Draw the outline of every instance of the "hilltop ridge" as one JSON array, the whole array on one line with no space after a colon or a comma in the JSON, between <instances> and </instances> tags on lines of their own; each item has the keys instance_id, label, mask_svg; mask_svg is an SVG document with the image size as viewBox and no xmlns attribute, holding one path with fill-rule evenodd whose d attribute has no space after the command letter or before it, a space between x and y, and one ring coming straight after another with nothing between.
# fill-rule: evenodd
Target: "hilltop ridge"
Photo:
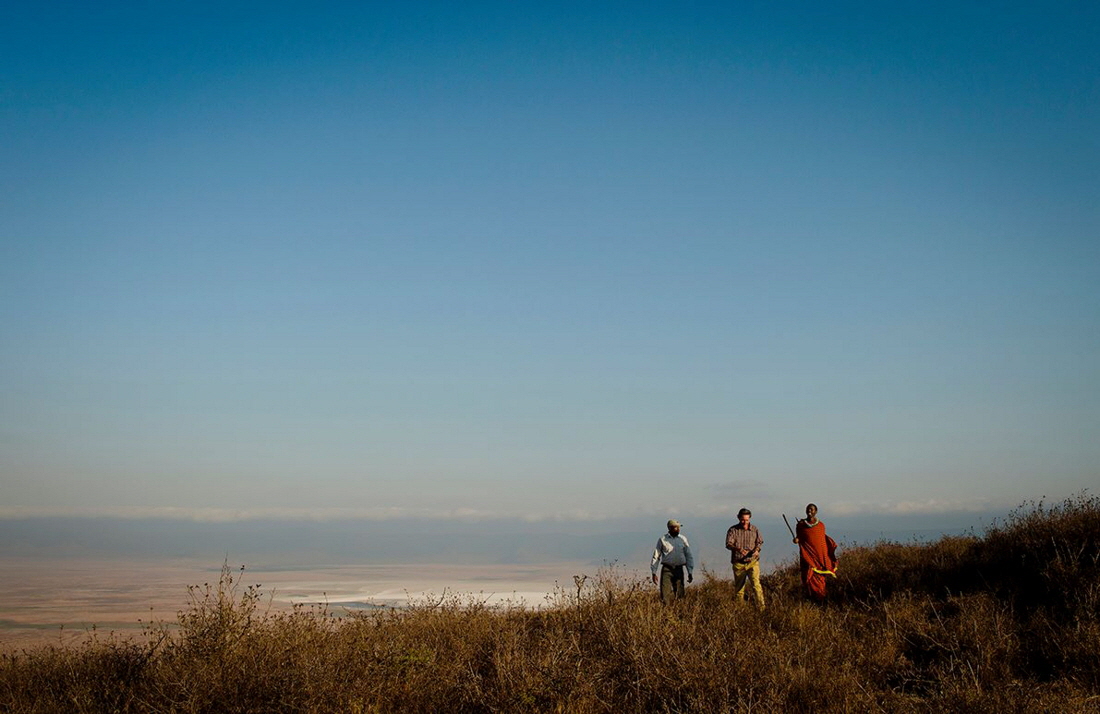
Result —
<instances>
[{"instance_id":1,"label":"hilltop ridge","mask_svg":"<svg viewBox=\"0 0 1100 714\"><path fill-rule=\"evenodd\" d=\"M980 534L946 537L931 543L884 542L844 549L827 607L814 606L803 599L794 563L764 578L769 605L764 614L731 601L729 580L704 572L682 602L665 609L649 588L613 567L579 590L561 590L552 609L495 608L475 600L445 597L404 609L358 615L302 607L291 613L264 612L263 594L226 568L218 585L192 589L192 605L173 623L154 623L143 641L98 636L79 646L52 646L5 655L0 663L0 710L98 712L420 711L725 712L794 710L819 712L1028 711L1097 711L1100 706L1100 499L1084 494L1058 504L1029 503Z\"/></svg>"}]
</instances>

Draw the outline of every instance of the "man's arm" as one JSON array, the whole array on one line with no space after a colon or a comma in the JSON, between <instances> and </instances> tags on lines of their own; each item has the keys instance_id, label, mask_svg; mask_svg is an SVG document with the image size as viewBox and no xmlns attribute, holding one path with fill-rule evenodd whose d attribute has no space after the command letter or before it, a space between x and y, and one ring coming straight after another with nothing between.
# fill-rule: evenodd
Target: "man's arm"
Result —
<instances>
[{"instance_id":1,"label":"man's arm","mask_svg":"<svg viewBox=\"0 0 1100 714\"><path fill-rule=\"evenodd\" d=\"M756 540L755 545L753 551L753 557L758 558L764 541L758 529L756 529Z\"/></svg>"},{"instance_id":2,"label":"man's arm","mask_svg":"<svg viewBox=\"0 0 1100 714\"><path fill-rule=\"evenodd\" d=\"M662 545L662 540L658 539L657 543L654 550L651 561L651 570L652 578L655 583L657 582L657 575L664 552Z\"/></svg>"},{"instance_id":3,"label":"man's arm","mask_svg":"<svg viewBox=\"0 0 1100 714\"><path fill-rule=\"evenodd\" d=\"M686 538L683 538L684 546L684 552L688 576L688 581L691 583L694 566L694 559L692 550Z\"/></svg>"},{"instance_id":4,"label":"man's arm","mask_svg":"<svg viewBox=\"0 0 1100 714\"><path fill-rule=\"evenodd\" d=\"M734 543L735 527L731 526L727 531L726 542L725 546L727 549L732 551L737 549Z\"/></svg>"}]
</instances>

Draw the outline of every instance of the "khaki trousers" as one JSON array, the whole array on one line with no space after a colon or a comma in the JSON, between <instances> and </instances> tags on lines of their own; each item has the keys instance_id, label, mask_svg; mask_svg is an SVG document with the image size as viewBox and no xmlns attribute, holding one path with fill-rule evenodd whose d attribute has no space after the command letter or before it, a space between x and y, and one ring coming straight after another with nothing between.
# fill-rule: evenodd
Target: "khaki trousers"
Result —
<instances>
[{"instance_id":1,"label":"khaki trousers","mask_svg":"<svg viewBox=\"0 0 1100 714\"><path fill-rule=\"evenodd\" d=\"M662 601L666 604L671 604L675 598L682 598L685 596L684 575L685 566L672 566L662 564L661 568L660 583L660 593Z\"/></svg>"},{"instance_id":2,"label":"khaki trousers","mask_svg":"<svg viewBox=\"0 0 1100 714\"><path fill-rule=\"evenodd\" d=\"M760 578L759 560L755 560L750 563L736 563L732 565L734 576L734 598L744 601L746 580L750 583L754 592L756 604L760 610L764 610L764 598Z\"/></svg>"}]
</instances>

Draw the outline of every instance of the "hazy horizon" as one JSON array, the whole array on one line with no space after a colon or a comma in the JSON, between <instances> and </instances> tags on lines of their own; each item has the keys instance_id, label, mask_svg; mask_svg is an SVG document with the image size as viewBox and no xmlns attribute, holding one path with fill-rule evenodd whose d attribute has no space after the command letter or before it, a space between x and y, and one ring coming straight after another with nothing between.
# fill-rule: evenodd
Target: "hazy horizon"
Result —
<instances>
[{"instance_id":1,"label":"hazy horizon","mask_svg":"<svg viewBox=\"0 0 1100 714\"><path fill-rule=\"evenodd\" d=\"M0 518L0 556L49 559L78 557L99 558L204 558L215 564L226 558L235 563L273 568L282 565L299 569L336 564L450 564L474 567L481 564L526 565L557 562L620 563L632 568L647 568L655 541L664 531L663 522L646 516L603 520L530 522L517 519L312 519L259 519L227 521L101 517ZM884 540L928 540L969 531L980 533L995 520L1004 520L1006 513L947 513L904 515L888 514L823 517L830 532L844 547ZM732 518L682 516L683 531L693 544L699 565L723 573L729 562L723 539ZM794 557L796 552L779 514L756 513L753 520L766 539L762 557L766 570ZM788 513L792 526L799 513Z\"/></svg>"}]
</instances>

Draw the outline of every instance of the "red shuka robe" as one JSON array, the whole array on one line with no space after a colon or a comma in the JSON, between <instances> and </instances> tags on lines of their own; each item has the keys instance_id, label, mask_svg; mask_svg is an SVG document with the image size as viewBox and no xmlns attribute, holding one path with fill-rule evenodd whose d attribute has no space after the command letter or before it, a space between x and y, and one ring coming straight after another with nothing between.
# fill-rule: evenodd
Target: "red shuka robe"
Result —
<instances>
[{"instance_id":1,"label":"red shuka robe","mask_svg":"<svg viewBox=\"0 0 1100 714\"><path fill-rule=\"evenodd\" d=\"M821 601L826 597L826 577L834 577L838 562L835 553L837 545L833 539L826 535L824 523L820 521L811 526L803 519L798 521L796 530L799 543L801 578L810 598Z\"/></svg>"}]
</instances>

